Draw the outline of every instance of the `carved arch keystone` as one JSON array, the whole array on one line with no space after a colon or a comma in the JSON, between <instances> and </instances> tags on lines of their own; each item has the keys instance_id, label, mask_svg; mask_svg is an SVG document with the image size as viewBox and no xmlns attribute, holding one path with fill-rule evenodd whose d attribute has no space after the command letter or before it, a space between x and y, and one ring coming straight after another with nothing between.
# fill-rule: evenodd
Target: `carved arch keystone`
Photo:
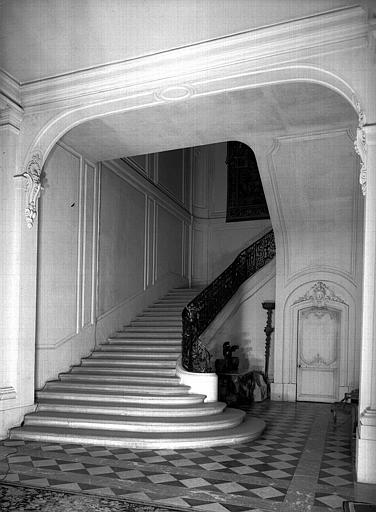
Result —
<instances>
[{"instance_id":1,"label":"carved arch keystone","mask_svg":"<svg viewBox=\"0 0 376 512\"><path fill-rule=\"evenodd\" d=\"M13 176L26 178L27 181L26 186L25 203L26 201L25 210L25 215L28 229L32 228L37 214L37 205L41 190L43 189L41 182L41 175L43 164L43 153L39 150L34 150L24 172L21 174Z\"/></svg>"}]
</instances>

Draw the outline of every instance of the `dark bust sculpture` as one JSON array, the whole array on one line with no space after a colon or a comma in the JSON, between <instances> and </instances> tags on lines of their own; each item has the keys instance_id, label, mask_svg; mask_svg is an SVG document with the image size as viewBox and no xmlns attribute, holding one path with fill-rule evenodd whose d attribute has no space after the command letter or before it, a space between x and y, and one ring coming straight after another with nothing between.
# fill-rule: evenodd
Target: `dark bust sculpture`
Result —
<instances>
[{"instance_id":1,"label":"dark bust sculpture","mask_svg":"<svg viewBox=\"0 0 376 512\"><path fill-rule=\"evenodd\" d=\"M238 368L239 364L239 358L233 356L233 352L234 352L240 347L237 345L231 345L229 341L226 341L223 345L223 359L216 359L215 364L216 372L219 373L236 372Z\"/></svg>"}]
</instances>

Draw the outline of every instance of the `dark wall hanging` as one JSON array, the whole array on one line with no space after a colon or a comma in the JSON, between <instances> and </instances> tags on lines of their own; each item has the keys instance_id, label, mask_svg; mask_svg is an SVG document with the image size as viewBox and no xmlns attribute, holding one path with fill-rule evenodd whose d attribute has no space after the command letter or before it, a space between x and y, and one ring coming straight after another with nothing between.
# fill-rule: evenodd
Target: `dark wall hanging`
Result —
<instances>
[{"instance_id":1,"label":"dark wall hanging","mask_svg":"<svg viewBox=\"0 0 376 512\"><path fill-rule=\"evenodd\" d=\"M253 151L246 145L240 142L231 141L227 143L227 207L226 222L232 222L270 218L255 156Z\"/></svg>"}]
</instances>

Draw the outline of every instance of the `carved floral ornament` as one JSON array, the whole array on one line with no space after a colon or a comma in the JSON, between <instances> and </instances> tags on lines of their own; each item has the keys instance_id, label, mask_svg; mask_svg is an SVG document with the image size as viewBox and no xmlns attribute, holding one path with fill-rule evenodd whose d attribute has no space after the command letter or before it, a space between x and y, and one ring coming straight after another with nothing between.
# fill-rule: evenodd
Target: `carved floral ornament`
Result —
<instances>
[{"instance_id":1,"label":"carved floral ornament","mask_svg":"<svg viewBox=\"0 0 376 512\"><path fill-rule=\"evenodd\" d=\"M355 151L359 155L361 163L359 182L361 186L362 192L364 196L366 195L367 173L367 154L366 135L364 127L366 123L366 117L364 112L362 109L358 100L354 98L354 103L357 111L359 119L356 137L354 144Z\"/></svg>"},{"instance_id":2,"label":"carved floral ornament","mask_svg":"<svg viewBox=\"0 0 376 512\"><path fill-rule=\"evenodd\" d=\"M35 150L32 154L25 171L21 174L13 176L16 178L22 177L27 180L26 187L25 204L25 215L28 228L32 228L37 214L37 205L40 193L43 188L41 184L41 175L43 164L43 156L41 151Z\"/></svg>"},{"instance_id":3,"label":"carved floral ornament","mask_svg":"<svg viewBox=\"0 0 376 512\"><path fill-rule=\"evenodd\" d=\"M309 302L317 307L325 307L328 302L335 302L345 304L344 300L336 295L334 291L330 288L322 281L318 281L306 292L304 296L298 298L293 304L294 305L303 302Z\"/></svg>"}]
</instances>

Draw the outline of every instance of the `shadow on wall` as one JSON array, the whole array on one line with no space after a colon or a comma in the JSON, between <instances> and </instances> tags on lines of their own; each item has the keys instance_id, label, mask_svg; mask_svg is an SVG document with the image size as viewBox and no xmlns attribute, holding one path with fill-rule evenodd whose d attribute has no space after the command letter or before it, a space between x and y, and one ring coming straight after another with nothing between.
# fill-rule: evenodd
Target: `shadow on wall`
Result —
<instances>
[{"instance_id":1,"label":"shadow on wall","mask_svg":"<svg viewBox=\"0 0 376 512\"><path fill-rule=\"evenodd\" d=\"M256 355L256 352L254 347L255 343L248 332L244 331L233 337L228 336L226 340L232 346L236 345L239 347L231 354L239 360L238 372L240 373L252 370L258 370L263 371L264 367L264 360ZM223 359L223 344L216 342L216 340L223 338L220 332L217 338L217 335L209 344L208 348L212 357L212 360L213 368L217 359Z\"/></svg>"}]
</instances>

